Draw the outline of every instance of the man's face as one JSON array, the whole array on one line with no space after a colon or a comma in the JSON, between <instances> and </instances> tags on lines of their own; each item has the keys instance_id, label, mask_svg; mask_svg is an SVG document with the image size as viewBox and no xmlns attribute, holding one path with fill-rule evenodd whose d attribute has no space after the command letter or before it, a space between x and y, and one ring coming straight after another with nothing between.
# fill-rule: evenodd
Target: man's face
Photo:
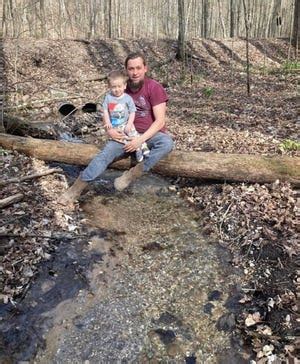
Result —
<instances>
[{"instance_id":1,"label":"man's face","mask_svg":"<svg viewBox=\"0 0 300 364\"><path fill-rule=\"evenodd\" d=\"M130 59L127 64L127 72L129 79L129 84L135 88L143 84L144 79L147 71L147 66L143 64L143 59L139 57L134 59Z\"/></svg>"}]
</instances>

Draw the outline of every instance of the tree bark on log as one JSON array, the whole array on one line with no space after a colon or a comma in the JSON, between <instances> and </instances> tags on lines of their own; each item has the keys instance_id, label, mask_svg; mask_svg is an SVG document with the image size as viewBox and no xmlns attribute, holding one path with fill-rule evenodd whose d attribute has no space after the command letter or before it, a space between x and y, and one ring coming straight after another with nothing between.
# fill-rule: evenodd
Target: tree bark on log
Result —
<instances>
[{"instance_id":1,"label":"tree bark on log","mask_svg":"<svg viewBox=\"0 0 300 364\"><path fill-rule=\"evenodd\" d=\"M176 151L175 150L157 164L153 169L154 172L168 176L177 176L213 180L221 180L241 182L248 182L269 183L277 180L287 181L296 186L300 186L300 157L278 156L268 156L241 154L230 154ZM5 134L0 134L0 144L3 148L15 150L30 156L47 161L53 161L79 165L87 165L98 152L100 148L94 145L88 144L82 144L22 137ZM130 165L130 158L128 158L112 163L110 167L120 169L127 169Z\"/></svg>"}]
</instances>

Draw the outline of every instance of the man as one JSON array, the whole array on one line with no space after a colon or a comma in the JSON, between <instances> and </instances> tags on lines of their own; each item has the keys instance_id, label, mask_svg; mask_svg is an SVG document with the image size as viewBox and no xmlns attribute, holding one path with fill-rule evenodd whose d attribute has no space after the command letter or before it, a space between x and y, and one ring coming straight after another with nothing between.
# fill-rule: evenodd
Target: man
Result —
<instances>
[{"instance_id":1,"label":"man","mask_svg":"<svg viewBox=\"0 0 300 364\"><path fill-rule=\"evenodd\" d=\"M124 135L119 131L112 128L107 130L107 134L112 139L108 141L103 150L99 152L77 179L73 185L63 194L60 200L61 204L68 204L74 202L80 195L89 182L94 180L105 171L114 160L126 157L131 153L135 152L145 141L150 149L149 156L124 173L114 181L114 185L117 190L121 191L128 187L133 181L142 176L143 172L148 172L157 162L168 154L173 149L173 140L166 132L165 122L166 108L168 97L162 86L154 80L146 77L147 67L145 56L141 53L137 52L129 54L125 61L125 66L129 80L127 86L126 91L133 99L136 106L136 111L134 123L136 129L141 135L134 137L125 145L117 141L124 139Z\"/></svg>"}]
</instances>

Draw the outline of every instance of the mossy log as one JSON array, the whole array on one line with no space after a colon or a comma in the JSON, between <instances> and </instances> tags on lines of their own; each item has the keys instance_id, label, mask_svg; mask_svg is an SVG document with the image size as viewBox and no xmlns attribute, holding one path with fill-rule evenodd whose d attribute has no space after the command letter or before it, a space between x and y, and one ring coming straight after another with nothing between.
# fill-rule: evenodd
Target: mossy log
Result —
<instances>
[{"instance_id":1,"label":"mossy log","mask_svg":"<svg viewBox=\"0 0 300 364\"><path fill-rule=\"evenodd\" d=\"M178 151L174 150L154 167L153 171L160 174L168 176L178 176L211 180L217 180L241 182L251 182L266 183L273 182L277 180L283 181L287 181L296 186L300 186L300 157L278 156L268 156L241 154L236 154L193 152ZM7 149L15 150L30 156L47 161L53 161L79 165L87 165L95 155L99 152L100 148L97 146L89 144L82 144L66 142L22 137L5 134L0 134L0 146ZM110 167L120 169L125 169L129 167L130 163L130 159L129 158L112 163Z\"/></svg>"}]
</instances>

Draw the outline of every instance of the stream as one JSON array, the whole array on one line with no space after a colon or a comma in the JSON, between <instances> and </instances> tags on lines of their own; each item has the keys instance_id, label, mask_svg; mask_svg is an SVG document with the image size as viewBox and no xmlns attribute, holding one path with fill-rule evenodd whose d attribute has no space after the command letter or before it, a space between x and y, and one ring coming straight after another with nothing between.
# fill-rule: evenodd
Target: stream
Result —
<instances>
[{"instance_id":1,"label":"stream","mask_svg":"<svg viewBox=\"0 0 300 364\"><path fill-rule=\"evenodd\" d=\"M44 263L38 276L21 303L16 307L0 307L1 319L0 326L5 335L1 337L0 346L5 349L0 361L10 363L105 363L244 363L240 355L241 343L232 343L230 332L235 326L233 309L240 276L238 269L231 266L229 253L214 242L202 236L198 221L199 215L180 198L165 179L150 174L141 178L126 192L116 192L113 188L113 180L121 172L107 171L102 178L93 184L93 191L88 192L81 203L81 223L87 237L62 241L56 246L52 261Z\"/></svg>"}]
</instances>

